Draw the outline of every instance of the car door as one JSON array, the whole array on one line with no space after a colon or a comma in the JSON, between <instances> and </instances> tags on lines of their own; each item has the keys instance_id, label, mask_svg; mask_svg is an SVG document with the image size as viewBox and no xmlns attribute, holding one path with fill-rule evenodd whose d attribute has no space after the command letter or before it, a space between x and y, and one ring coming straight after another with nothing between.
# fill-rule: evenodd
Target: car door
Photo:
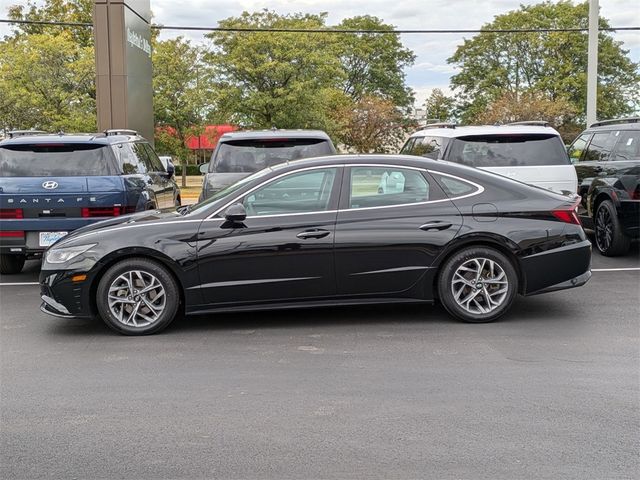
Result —
<instances>
[{"instance_id":1,"label":"car door","mask_svg":"<svg viewBox=\"0 0 640 480\"><path fill-rule=\"evenodd\" d=\"M270 301L296 301L335 295L335 281L333 245L337 206L343 168L339 166L306 169L284 174L257 187L232 203L241 203L247 211L247 218L241 223L230 223L224 219L224 212L202 222L197 239L198 264L203 301L207 304L237 304Z\"/></svg>"},{"instance_id":2,"label":"car door","mask_svg":"<svg viewBox=\"0 0 640 480\"><path fill-rule=\"evenodd\" d=\"M462 224L460 213L426 171L417 168L379 165L352 166L345 171L335 235L335 252L337 288L340 295L365 295L403 292L410 289L423 278L437 256L456 235Z\"/></svg>"},{"instance_id":3,"label":"car door","mask_svg":"<svg viewBox=\"0 0 640 480\"><path fill-rule=\"evenodd\" d=\"M596 179L607 175L606 169L610 156L612 150L619 136L619 131L607 131L594 133L575 166L578 179L578 193L581 197L581 202L578 213L582 218L589 218L590 193L593 183ZM572 150L575 150L576 154L579 148L574 149L578 142L585 135L581 135L570 148L569 154L573 162L572 154Z\"/></svg>"}]
</instances>

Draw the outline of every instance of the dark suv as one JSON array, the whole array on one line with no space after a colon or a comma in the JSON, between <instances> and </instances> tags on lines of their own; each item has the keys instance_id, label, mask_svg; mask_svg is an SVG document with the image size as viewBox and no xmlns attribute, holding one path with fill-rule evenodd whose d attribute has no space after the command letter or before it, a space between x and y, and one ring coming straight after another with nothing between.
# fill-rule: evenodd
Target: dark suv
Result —
<instances>
[{"instance_id":1,"label":"dark suv","mask_svg":"<svg viewBox=\"0 0 640 480\"><path fill-rule=\"evenodd\" d=\"M570 146L568 152L572 162L575 166L578 178L578 192L582 197L579 213L584 226L595 230L596 246L603 255L612 256L625 254L628 250L631 241L638 238L640 234L640 118L629 118L596 122L581 134Z\"/></svg>"},{"instance_id":2,"label":"dark suv","mask_svg":"<svg viewBox=\"0 0 640 480\"><path fill-rule=\"evenodd\" d=\"M107 218L149 209L170 209L180 205L180 192L173 178L173 171L166 171L150 144L132 130L110 130L100 134L10 134L10 138L0 142L0 274L19 273L27 257L39 257L44 250L71 231Z\"/></svg>"},{"instance_id":3,"label":"dark suv","mask_svg":"<svg viewBox=\"0 0 640 480\"><path fill-rule=\"evenodd\" d=\"M218 191L255 172L274 165L302 158L317 157L336 154L336 150L330 138L325 132L312 130L273 130L259 131L244 131L227 133L221 136L209 163L200 166L201 172L205 174L200 200L205 200Z\"/></svg>"}]
</instances>

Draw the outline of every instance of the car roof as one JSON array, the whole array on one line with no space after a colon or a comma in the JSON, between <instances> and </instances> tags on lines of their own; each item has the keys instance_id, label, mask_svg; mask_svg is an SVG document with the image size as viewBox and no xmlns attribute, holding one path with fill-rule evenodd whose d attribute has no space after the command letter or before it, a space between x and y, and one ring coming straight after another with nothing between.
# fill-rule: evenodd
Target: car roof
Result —
<instances>
[{"instance_id":1,"label":"car roof","mask_svg":"<svg viewBox=\"0 0 640 480\"><path fill-rule=\"evenodd\" d=\"M92 144L109 145L132 141L147 141L139 135L125 134L85 133L74 133L72 134L46 134L22 135L0 141L0 146L28 144L81 143Z\"/></svg>"},{"instance_id":2,"label":"car roof","mask_svg":"<svg viewBox=\"0 0 640 480\"><path fill-rule=\"evenodd\" d=\"M460 126L442 127L426 128L413 133L411 137L433 136L451 138L480 135L494 135L535 134L551 134L560 136L559 132L549 126L531 125L483 125L479 126Z\"/></svg>"},{"instance_id":3,"label":"car roof","mask_svg":"<svg viewBox=\"0 0 640 480\"><path fill-rule=\"evenodd\" d=\"M223 134L220 138L220 142L239 140L283 138L306 138L327 140L330 141L329 136L324 131L318 130L292 129L273 129L269 130L236 131Z\"/></svg>"}]
</instances>

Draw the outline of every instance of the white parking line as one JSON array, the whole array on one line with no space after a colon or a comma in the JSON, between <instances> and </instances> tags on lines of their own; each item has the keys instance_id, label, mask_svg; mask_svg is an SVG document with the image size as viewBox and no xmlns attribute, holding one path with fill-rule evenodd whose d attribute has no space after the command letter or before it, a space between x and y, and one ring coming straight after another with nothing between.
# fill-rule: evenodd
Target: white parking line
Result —
<instances>
[{"instance_id":1,"label":"white parking line","mask_svg":"<svg viewBox=\"0 0 640 480\"><path fill-rule=\"evenodd\" d=\"M14 283L0 283L0 286L28 286L39 285L39 283L37 282L16 282Z\"/></svg>"},{"instance_id":2,"label":"white parking line","mask_svg":"<svg viewBox=\"0 0 640 480\"><path fill-rule=\"evenodd\" d=\"M640 267L630 267L628 268L611 268L593 269L590 271L595 272L605 272L626 271L640 271Z\"/></svg>"}]
</instances>

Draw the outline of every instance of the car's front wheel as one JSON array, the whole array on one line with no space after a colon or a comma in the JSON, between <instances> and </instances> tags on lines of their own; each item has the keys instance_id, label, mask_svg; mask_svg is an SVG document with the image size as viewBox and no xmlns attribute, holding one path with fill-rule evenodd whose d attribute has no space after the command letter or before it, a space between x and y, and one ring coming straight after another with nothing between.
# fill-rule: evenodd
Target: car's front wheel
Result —
<instances>
[{"instance_id":1,"label":"car's front wheel","mask_svg":"<svg viewBox=\"0 0 640 480\"><path fill-rule=\"evenodd\" d=\"M518 290L518 278L517 273L510 259L500 252L494 249L486 247L468 247L454 254L443 264L438 281L438 291L440 299L447 311L458 319L468 322L478 323L489 322L497 319L509 309L514 300Z\"/></svg>"},{"instance_id":2,"label":"car's front wheel","mask_svg":"<svg viewBox=\"0 0 640 480\"><path fill-rule=\"evenodd\" d=\"M617 215L615 207L610 200L606 200L599 204L596 212L594 224L595 224L595 232L596 246L601 253L606 256L614 256L626 254L630 246L630 238L625 235Z\"/></svg>"},{"instance_id":3,"label":"car's front wheel","mask_svg":"<svg viewBox=\"0 0 640 480\"><path fill-rule=\"evenodd\" d=\"M159 332L168 326L176 316L179 306L180 297L177 283L167 269L158 262L147 259L128 259L117 263L109 268L98 284L96 301L98 310L101 317L110 328L122 334L129 335L145 335Z\"/></svg>"},{"instance_id":4,"label":"car's front wheel","mask_svg":"<svg viewBox=\"0 0 640 480\"><path fill-rule=\"evenodd\" d=\"M25 263L26 259L26 255L0 254L0 274L15 274L20 273Z\"/></svg>"}]
</instances>

